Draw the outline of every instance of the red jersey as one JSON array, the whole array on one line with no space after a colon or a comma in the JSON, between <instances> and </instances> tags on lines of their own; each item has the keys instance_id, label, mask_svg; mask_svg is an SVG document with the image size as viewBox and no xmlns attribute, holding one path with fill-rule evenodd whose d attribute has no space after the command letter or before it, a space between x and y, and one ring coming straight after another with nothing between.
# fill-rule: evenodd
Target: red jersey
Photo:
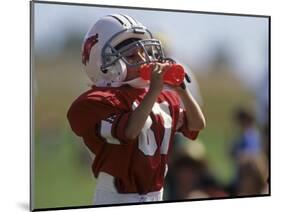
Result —
<instances>
[{"instance_id":1,"label":"red jersey","mask_svg":"<svg viewBox=\"0 0 281 212\"><path fill-rule=\"evenodd\" d=\"M176 132L180 132L190 139L194 139L198 136L198 131L189 131L186 122L185 111L180 106L180 102L176 93L172 91L162 91L158 97L139 135L136 139L132 140L127 139L124 133L130 115L143 99L147 92L147 89L136 89L127 85L117 88L104 88L94 87L90 90L84 93L74 101L69 110L67 116L72 129L77 135L82 137L86 145L95 156L92 166L93 172L96 178L99 172L105 172L113 176L115 180L115 187L119 193L134 193L145 194L149 192L159 191L163 187L169 151Z\"/></svg>"}]
</instances>

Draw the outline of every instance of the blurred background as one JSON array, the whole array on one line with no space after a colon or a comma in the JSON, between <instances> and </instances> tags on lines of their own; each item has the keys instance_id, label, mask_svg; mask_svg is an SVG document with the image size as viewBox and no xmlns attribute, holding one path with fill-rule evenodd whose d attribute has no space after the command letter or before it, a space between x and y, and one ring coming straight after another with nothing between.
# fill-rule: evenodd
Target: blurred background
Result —
<instances>
[{"instance_id":1,"label":"blurred background","mask_svg":"<svg viewBox=\"0 0 281 212\"><path fill-rule=\"evenodd\" d=\"M91 158L81 139L75 136L69 126L66 116L67 110L75 98L90 87L91 83L84 72L81 60L81 46L84 36L88 30L100 17L113 13L124 13L137 19L150 29L155 36L161 40L166 54L184 65L192 78L190 89L202 108L208 125L200 134L197 141L189 141L180 135L176 136L174 148L169 162L170 166L165 187L165 200L230 197L268 194L269 180L268 176L269 130L269 92L268 47L269 39L268 34L269 20L265 17L234 16L207 14L95 7L75 5L65 5L34 3L34 45L32 69L33 87L34 141L33 145L34 151L33 187L35 208L61 207L91 205L95 186L95 179L91 172Z\"/></svg>"}]
</instances>

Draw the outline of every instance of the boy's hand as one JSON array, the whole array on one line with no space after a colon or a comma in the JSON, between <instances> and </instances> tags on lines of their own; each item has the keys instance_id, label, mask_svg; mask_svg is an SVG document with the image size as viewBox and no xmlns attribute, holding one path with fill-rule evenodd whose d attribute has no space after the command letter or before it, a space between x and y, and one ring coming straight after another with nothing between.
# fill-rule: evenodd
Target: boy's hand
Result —
<instances>
[{"instance_id":1,"label":"boy's hand","mask_svg":"<svg viewBox=\"0 0 281 212\"><path fill-rule=\"evenodd\" d=\"M164 83L163 77L165 73L171 65L170 63L155 63L154 66L153 70L151 74L150 87L150 91L156 92L159 93L162 91Z\"/></svg>"},{"instance_id":2,"label":"boy's hand","mask_svg":"<svg viewBox=\"0 0 281 212\"><path fill-rule=\"evenodd\" d=\"M164 82L163 81L163 76L169 64L165 63L161 64L162 63L155 63L154 66L153 70L151 74L150 86L149 90L142 101L141 101L139 105L132 113L129 118L127 126L125 129L125 134L128 139L136 139L137 137L140 133L149 115L150 114L159 94L162 90Z\"/></svg>"}]
</instances>

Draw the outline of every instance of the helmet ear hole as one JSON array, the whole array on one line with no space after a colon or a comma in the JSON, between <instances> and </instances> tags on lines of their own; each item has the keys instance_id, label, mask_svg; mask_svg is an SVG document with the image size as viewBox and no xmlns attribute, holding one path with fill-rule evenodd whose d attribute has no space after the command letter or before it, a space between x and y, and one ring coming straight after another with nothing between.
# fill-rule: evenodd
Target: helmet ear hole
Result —
<instances>
[{"instance_id":1,"label":"helmet ear hole","mask_svg":"<svg viewBox=\"0 0 281 212\"><path fill-rule=\"evenodd\" d=\"M126 79L127 73L127 67L125 63L125 62L120 59L115 62L115 63L110 66L109 66L106 68L100 69L101 72L99 73L101 74L103 79L104 79L104 86L111 87L117 87L121 86L123 81Z\"/></svg>"},{"instance_id":2,"label":"helmet ear hole","mask_svg":"<svg viewBox=\"0 0 281 212\"><path fill-rule=\"evenodd\" d=\"M108 71L108 69L101 69L101 70L105 75Z\"/></svg>"}]
</instances>

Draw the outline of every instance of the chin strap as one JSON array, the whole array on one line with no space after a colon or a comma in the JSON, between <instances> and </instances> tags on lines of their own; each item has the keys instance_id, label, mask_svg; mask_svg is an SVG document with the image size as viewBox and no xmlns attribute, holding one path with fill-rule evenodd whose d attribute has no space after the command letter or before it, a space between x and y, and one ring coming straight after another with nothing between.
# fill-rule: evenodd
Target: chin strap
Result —
<instances>
[{"instance_id":1,"label":"chin strap","mask_svg":"<svg viewBox=\"0 0 281 212\"><path fill-rule=\"evenodd\" d=\"M138 77L137 78L127 81L123 81L122 84L127 84L135 88L145 88L149 86L150 82L147 80L143 80L142 78Z\"/></svg>"}]
</instances>

